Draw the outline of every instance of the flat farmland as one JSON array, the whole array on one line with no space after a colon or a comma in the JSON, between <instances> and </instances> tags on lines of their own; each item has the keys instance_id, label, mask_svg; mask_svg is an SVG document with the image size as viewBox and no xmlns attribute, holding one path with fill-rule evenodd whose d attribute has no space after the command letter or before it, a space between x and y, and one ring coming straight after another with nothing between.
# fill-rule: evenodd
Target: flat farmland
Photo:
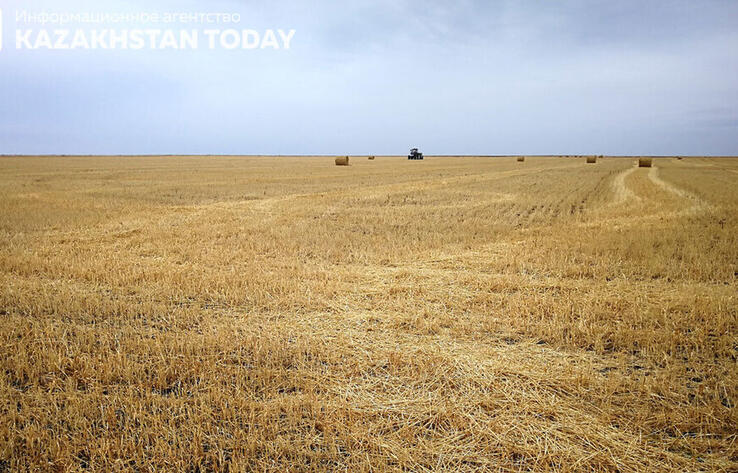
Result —
<instances>
[{"instance_id":1,"label":"flat farmland","mask_svg":"<svg viewBox=\"0 0 738 473\"><path fill-rule=\"evenodd\" d=\"M652 168L639 168L633 158L606 157L588 165L583 157L430 157L418 162L401 157L351 157L350 166L334 166L333 157L0 157L0 471L718 471L738 470L738 160L726 158L654 158Z\"/></svg>"}]
</instances>

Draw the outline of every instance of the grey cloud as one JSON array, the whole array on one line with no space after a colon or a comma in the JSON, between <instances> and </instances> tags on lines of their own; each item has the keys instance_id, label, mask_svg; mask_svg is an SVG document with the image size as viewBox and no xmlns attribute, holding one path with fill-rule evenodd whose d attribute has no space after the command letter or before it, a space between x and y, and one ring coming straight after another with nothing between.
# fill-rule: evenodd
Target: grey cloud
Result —
<instances>
[{"instance_id":1,"label":"grey cloud","mask_svg":"<svg viewBox=\"0 0 738 473\"><path fill-rule=\"evenodd\" d=\"M59 9L239 11L247 28L296 28L291 51L211 52L27 52L7 50L0 51L0 153L401 153L413 143L432 154L569 153L738 154L734 128L738 100L738 3L730 1L474 1L359 1L331 2L277 1L106 2L49 0L45 5ZM11 0L11 7L28 4Z\"/></svg>"}]
</instances>

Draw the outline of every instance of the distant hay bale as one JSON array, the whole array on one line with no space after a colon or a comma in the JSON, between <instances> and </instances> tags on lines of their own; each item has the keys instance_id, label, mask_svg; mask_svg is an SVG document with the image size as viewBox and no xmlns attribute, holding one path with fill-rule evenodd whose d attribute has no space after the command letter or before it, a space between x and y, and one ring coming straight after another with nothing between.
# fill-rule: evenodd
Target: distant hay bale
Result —
<instances>
[{"instance_id":1,"label":"distant hay bale","mask_svg":"<svg viewBox=\"0 0 738 473\"><path fill-rule=\"evenodd\" d=\"M677 160L680 160L684 159L680 156L676 157Z\"/></svg>"},{"instance_id":2,"label":"distant hay bale","mask_svg":"<svg viewBox=\"0 0 738 473\"><path fill-rule=\"evenodd\" d=\"M517 158L517 162L524 162L525 158L524 156L518 156Z\"/></svg>"},{"instance_id":3,"label":"distant hay bale","mask_svg":"<svg viewBox=\"0 0 738 473\"><path fill-rule=\"evenodd\" d=\"M596 163L597 161L597 157L595 156L587 156L586 159L586 163Z\"/></svg>"},{"instance_id":4,"label":"distant hay bale","mask_svg":"<svg viewBox=\"0 0 738 473\"><path fill-rule=\"evenodd\" d=\"M338 166L348 166L349 164L349 156L340 156L335 158L335 164Z\"/></svg>"},{"instance_id":5,"label":"distant hay bale","mask_svg":"<svg viewBox=\"0 0 738 473\"><path fill-rule=\"evenodd\" d=\"M639 158L638 163L638 167L645 167L649 168L652 167L652 158Z\"/></svg>"},{"instance_id":6,"label":"distant hay bale","mask_svg":"<svg viewBox=\"0 0 738 473\"><path fill-rule=\"evenodd\" d=\"M370 160L374 160L375 158L375 156L369 156L368 159Z\"/></svg>"}]
</instances>

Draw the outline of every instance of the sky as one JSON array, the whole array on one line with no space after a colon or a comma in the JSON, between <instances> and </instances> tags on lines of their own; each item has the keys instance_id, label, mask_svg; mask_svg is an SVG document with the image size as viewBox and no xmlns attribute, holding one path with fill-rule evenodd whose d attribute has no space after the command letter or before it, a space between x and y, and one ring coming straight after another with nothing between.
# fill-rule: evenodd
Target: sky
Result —
<instances>
[{"instance_id":1,"label":"sky","mask_svg":"<svg viewBox=\"0 0 738 473\"><path fill-rule=\"evenodd\" d=\"M0 0L3 28L0 55L0 154L405 154L413 146L428 154L482 154L738 155L738 2L733 0L573 1L436 1L370 0L156 1ZM236 25L188 25L175 28L275 30L295 30L289 49L232 49L199 47L182 50L126 49L16 49L15 38L18 29L56 29L151 28L151 25L46 25L18 23L16 16L19 11L57 13L108 13L173 12L238 13L240 20Z\"/></svg>"}]
</instances>

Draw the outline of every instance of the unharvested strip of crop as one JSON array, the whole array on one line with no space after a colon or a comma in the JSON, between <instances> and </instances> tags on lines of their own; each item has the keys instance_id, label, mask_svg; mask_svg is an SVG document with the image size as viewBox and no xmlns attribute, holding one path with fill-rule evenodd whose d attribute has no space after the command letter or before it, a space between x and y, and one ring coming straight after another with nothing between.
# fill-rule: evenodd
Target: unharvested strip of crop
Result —
<instances>
[{"instance_id":1,"label":"unharvested strip of crop","mask_svg":"<svg viewBox=\"0 0 738 473\"><path fill-rule=\"evenodd\" d=\"M662 159L653 170L638 170L631 159L601 159L596 166L581 166L581 160L529 156L522 168L512 158L440 157L416 166L403 156L354 161L348 174L322 157L74 157L0 158L0 463L10 471L249 471L734 471L737 467L738 352L738 160Z\"/></svg>"}]
</instances>

